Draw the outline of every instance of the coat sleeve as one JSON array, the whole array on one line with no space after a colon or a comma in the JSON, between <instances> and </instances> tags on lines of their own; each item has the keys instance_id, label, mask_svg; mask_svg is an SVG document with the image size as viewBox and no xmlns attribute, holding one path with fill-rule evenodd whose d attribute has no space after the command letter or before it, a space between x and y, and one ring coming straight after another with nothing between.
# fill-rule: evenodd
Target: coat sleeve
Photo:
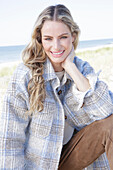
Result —
<instances>
[{"instance_id":1,"label":"coat sleeve","mask_svg":"<svg viewBox=\"0 0 113 170\"><path fill-rule=\"evenodd\" d=\"M113 97L112 92L109 91L107 84L102 81L99 80L98 76L99 75L95 73L93 68L86 62L83 61L79 59L75 59L75 63L82 74L90 80L91 88L84 94L76 89L74 82L72 82L70 87L68 91L66 93L64 100L64 109L68 114L71 118L78 128L79 129L80 129L86 125L87 125L96 120L99 120L104 118L112 114L113 112Z\"/></svg>"},{"instance_id":2,"label":"coat sleeve","mask_svg":"<svg viewBox=\"0 0 113 170\"><path fill-rule=\"evenodd\" d=\"M7 170L14 169L24 169L25 163L24 154L26 138L26 130L29 122L29 118L26 113L26 112L28 109L28 105L27 101L28 99L28 95L26 90L24 78L22 80L19 74L15 73L12 80L9 84L9 86L6 94L4 98L3 107L3 108L0 115L0 169L9 169Z\"/></svg>"}]
</instances>

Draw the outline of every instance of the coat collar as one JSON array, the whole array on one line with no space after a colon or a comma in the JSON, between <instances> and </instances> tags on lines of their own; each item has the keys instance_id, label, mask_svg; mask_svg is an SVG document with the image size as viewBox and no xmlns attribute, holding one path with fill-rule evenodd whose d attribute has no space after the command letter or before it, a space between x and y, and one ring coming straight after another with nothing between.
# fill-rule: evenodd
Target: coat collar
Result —
<instances>
[{"instance_id":1,"label":"coat collar","mask_svg":"<svg viewBox=\"0 0 113 170\"><path fill-rule=\"evenodd\" d=\"M43 75L45 82L48 81L52 80L57 78L57 76L52 65L52 64L48 58L47 58L45 63L44 66L44 74ZM67 79L71 79L69 80L73 81L70 75L66 72L64 72L64 79L66 83Z\"/></svg>"}]
</instances>

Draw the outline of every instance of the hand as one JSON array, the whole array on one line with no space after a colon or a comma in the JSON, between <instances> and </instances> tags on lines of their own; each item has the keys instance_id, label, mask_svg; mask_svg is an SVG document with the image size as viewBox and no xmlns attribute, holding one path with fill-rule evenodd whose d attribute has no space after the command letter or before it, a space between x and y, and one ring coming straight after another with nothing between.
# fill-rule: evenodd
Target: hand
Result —
<instances>
[{"instance_id":1,"label":"hand","mask_svg":"<svg viewBox=\"0 0 113 170\"><path fill-rule=\"evenodd\" d=\"M61 65L65 70L69 69L69 68L71 64L72 62L73 64L73 59L75 55L74 47L72 46L71 52L69 54L66 58L62 63Z\"/></svg>"},{"instance_id":2,"label":"hand","mask_svg":"<svg viewBox=\"0 0 113 170\"><path fill-rule=\"evenodd\" d=\"M90 87L89 80L82 75L82 74L78 69L75 64L74 62L73 64L73 57L75 56L74 47L72 47L72 49L68 56L67 57L62 63L62 66L65 70L70 76L73 80L76 85L76 86L78 90L83 92L87 91Z\"/></svg>"}]
</instances>

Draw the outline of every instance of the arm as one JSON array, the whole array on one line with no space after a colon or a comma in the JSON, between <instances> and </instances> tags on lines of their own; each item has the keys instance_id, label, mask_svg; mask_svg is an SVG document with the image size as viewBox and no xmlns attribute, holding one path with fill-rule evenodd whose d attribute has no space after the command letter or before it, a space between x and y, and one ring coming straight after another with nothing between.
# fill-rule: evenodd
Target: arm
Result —
<instances>
[{"instance_id":1,"label":"arm","mask_svg":"<svg viewBox=\"0 0 113 170\"><path fill-rule=\"evenodd\" d=\"M26 129L28 125L29 119L27 115L26 116L26 112L28 108L27 102L26 102L28 97L27 94L25 85L25 81L24 77L22 80L20 77L21 72L17 74L14 74L13 78L9 85L7 92L5 96L3 105L3 109L0 115L0 169L16 169L21 168L19 169L24 169L25 163L24 153L26 138Z\"/></svg>"},{"instance_id":2,"label":"arm","mask_svg":"<svg viewBox=\"0 0 113 170\"><path fill-rule=\"evenodd\" d=\"M85 126L96 120L98 120L106 117L113 113L113 101L112 96L106 84L98 79L98 74L95 74L95 72L93 68L86 62L76 57L74 59L74 63L82 75L89 80L91 88L88 91L84 92L79 91L76 87L76 86L75 82L71 82L69 90L66 93L64 100L64 108L66 113L68 113L69 117L71 117L75 123L76 126L80 128Z\"/></svg>"}]
</instances>

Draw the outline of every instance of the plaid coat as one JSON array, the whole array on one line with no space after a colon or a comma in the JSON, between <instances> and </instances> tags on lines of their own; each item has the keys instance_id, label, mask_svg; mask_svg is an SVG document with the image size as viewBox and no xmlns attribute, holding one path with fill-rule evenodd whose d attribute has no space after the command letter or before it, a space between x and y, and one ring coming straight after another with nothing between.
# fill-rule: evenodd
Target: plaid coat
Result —
<instances>
[{"instance_id":1,"label":"plaid coat","mask_svg":"<svg viewBox=\"0 0 113 170\"><path fill-rule=\"evenodd\" d=\"M88 63L83 61L76 57L75 56L74 62L82 74L89 79L91 85L91 89L87 92L83 93L77 90L76 86L73 81L71 77L65 72L63 79L61 83L56 75L52 66L48 58L44 66L44 74L46 93L46 98L44 102L44 107L43 111L36 113L31 117L26 114L26 111L29 110L29 95L27 89L28 83L32 76L31 71L24 64L20 64L16 70L9 84L7 92L4 99L3 109L0 115L0 170L53 170L57 170L59 162L61 152L62 148L64 128L64 116L66 113L68 123L72 126L78 130L82 129L85 126L96 120L102 119L113 113L113 95L108 89L107 85L103 82L98 80L98 75L94 73L93 69ZM109 165L105 154L103 154L91 165L87 169L94 169L98 170L103 169L109 170ZM62 93L59 96L58 93L60 89Z\"/></svg>"}]
</instances>

